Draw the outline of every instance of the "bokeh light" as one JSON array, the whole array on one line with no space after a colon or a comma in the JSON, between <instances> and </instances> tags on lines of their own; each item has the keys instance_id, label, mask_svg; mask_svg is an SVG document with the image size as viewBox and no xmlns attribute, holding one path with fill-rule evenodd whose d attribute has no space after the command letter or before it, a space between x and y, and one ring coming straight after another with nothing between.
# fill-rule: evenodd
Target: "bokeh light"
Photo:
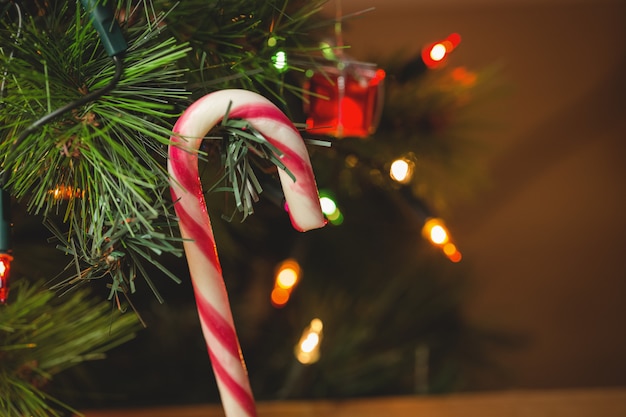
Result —
<instances>
[{"instance_id":1,"label":"bokeh light","mask_svg":"<svg viewBox=\"0 0 626 417\"><path fill-rule=\"evenodd\" d=\"M286 51L279 50L273 55L272 59L274 66L277 70L281 72L286 70L287 68L287 56L285 52Z\"/></svg>"},{"instance_id":2,"label":"bokeh light","mask_svg":"<svg viewBox=\"0 0 626 417\"><path fill-rule=\"evenodd\" d=\"M318 318L314 318L304 330L298 343L294 349L294 354L299 362L305 365L309 365L318 361L320 356L320 346L323 335L323 322Z\"/></svg>"},{"instance_id":3,"label":"bokeh light","mask_svg":"<svg viewBox=\"0 0 626 417\"><path fill-rule=\"evenodd\" d=\"M412 178L414 169L414 165L413 161L408 158L400 158L393 161L391 165L389 174L391 178L395 181L399 183L405 184L409 182Z\"/></svg>"},{"instance_id":4,"label":"bokeh light","mask_svg":"<svg viewBox=\"0 0 626 417\"><path fill-rule=\"evenodd\" d=\"M320 203L321 209L323 213L330 223L334 225L338 225L342 224L344 219L341 211L338 207L335 201L331 196L324 192L320 193Z\"/></svg>"},{"instance_id":5,"label":"bokeh light","mask_svg":"<svg viewBox=\"0 0 626 417\"><path fill-rule=\"evenodd\" d=\"M274 287L270 296L272 305L277 308L280 308L286 305L290 298L292 291L299 281L301 277L301 268L298 262L292 257L281 262L276 268L274 283Z\"/></svg>"}]
</instances>

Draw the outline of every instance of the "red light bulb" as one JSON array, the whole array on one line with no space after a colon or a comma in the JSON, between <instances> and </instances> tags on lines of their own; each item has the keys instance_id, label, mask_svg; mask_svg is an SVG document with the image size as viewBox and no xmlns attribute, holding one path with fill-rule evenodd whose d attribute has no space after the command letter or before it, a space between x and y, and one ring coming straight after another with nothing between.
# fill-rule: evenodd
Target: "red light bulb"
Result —
<instances>
[{"instance_id":1,"label":"red light bulb","mask_svg":"<svg viewBox=\"0 0 626 417\"><path fill-rule=\"evenodd\" d=\"M444 40L432 43L426 46L422 51L422 60L427 67L431 69L435 68L443 64L448 56L459 44L461 40L460 34L453 33Z\"/></svg>"},{"instance_id":2,"label":"red light bulb","mask_svg":"<svg viewBox=\"0 0 626 417\"><path fill-rule=\"evenodd\" d=\"M4 304L7 300L9 291L10 264L14 257L6 253L0 253L0 303Z\"/></svg>"}]
</instances>

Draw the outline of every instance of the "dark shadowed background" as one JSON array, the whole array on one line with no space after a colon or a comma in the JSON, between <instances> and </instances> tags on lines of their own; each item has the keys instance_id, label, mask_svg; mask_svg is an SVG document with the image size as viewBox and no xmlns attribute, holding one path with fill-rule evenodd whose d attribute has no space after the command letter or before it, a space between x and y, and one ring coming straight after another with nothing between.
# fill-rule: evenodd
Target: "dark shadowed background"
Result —
<instances>
[{"instance_id":1,"label":"dark shadowed background","mask_svg":"<svg viewBox=\"0 0 626 417\"><path fill-rule=\"evenodd\" d=\"M509 373L505 379L474 375L475 389L615 386L626 384L626 328L626 265L624 261L626 226L626 81L626 2L617 0L547 0L525 1L455 0L438 1L412 0L343 0L344 15L373 6L377 8L344 26L345 43L352 45L350 55L370 61L402 50L417 54L425 43L441 39L454 31L462 35L462 43L454 53L454 62L474 69L495 63L501 65L501 74L511 88L506 96L492 101L481 116L495 125L482 136L490 149L486 162L492 183L472 201L455 208L453 216L448 221L467 262L474 270L471 296L466 303L466 312L472 321L506 329L525 336L521 349L494 352L494 357Z\"/></svg>"}]
</instances>

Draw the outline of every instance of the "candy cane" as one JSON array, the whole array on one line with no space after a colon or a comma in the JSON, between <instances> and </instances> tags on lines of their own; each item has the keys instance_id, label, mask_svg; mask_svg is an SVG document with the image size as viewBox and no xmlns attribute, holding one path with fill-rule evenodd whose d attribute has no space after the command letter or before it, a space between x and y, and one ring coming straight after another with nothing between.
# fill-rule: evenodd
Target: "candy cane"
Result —
<instances>
[{"instance_id":1,"label":"candy cane","mask_svg":"<svg viewBox=\"0 0 626 417\"><path fill-rule=\"evenodd\" d=\"M272 103L258 94L243 90L223 90L207 95L193 103L180 117L174 127L169 148L168 170L170 175L170 185L180 228L193 285L200 322L217 382L224 410L227 417L256 415L254 400L236 333L209 217L199 176L197 151L205 135L221 121L230 106L229 118L245 119L282 153L281 160L296 179L295 183L288 174L279 169L279 174L292 224L299 232L322 227L325 223L320 207L317 189L310 161L304 142L290 120Z\"/></svg>"}]
</instances>

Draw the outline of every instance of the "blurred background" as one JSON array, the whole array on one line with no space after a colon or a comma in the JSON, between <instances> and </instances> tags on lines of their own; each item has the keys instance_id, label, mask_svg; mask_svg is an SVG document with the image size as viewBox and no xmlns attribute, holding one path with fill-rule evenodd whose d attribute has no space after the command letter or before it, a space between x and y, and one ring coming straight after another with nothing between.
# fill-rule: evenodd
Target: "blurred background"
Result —
<instances>
[{"instance_id":1,"label":"blurred background","mask_svg":"<svg viewBox=\"0 0 626 417\"><path fill-rule=\"evenodd\" d=\"M420 0L343 0L344 13L376 6L375 12L365 14L345 25L345 40L352 55L373 61L401 49L418 53L422 45L457 31L462 37L462 43L454 53L453 61L474 69L498 62L511 92L490 102L482 116L497 126L481 135L489 150L484 161L492 183L472 201L456 206L448 223L465 255L463 261L471 265L471 295L465 299L464 312L471 321L486 323L524 335L527 340L520 349L492 351L493 357L508 370L507 380L475 373L472 389L585 387L626 385L626 330L626 266L623 262L626 201L626 2L618 0L533 0L529 1L451 0L434 1Z\"/></svg>"}]
</instances>

